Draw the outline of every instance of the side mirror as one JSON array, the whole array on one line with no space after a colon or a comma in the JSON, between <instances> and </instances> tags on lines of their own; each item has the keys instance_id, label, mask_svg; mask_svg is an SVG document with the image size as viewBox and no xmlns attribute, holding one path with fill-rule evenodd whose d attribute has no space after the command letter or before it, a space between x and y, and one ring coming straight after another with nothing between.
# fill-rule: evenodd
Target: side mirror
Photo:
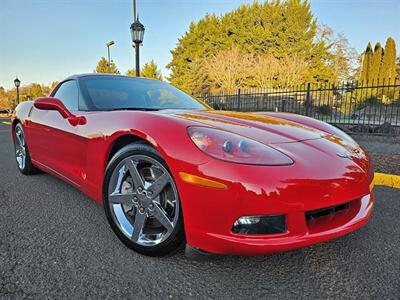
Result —
<instances>
[{"instance_id":1,"label":"side mirror","mask_svg":"<svg viewBox=\"0 0 400 300\"><path fill-rule=\"evenodd\" d=\"M67 118L73 116L73 115L64 105L59 99L55 98L48 97L46 98L38 98L38 99L34 101L34 104L35 108L42 110L54 110L59 112L63 118Z\"/></svg>"},{"instance_id":2,"label":"side mirror","mask_svg":"<svg viewBox=\"0 0 400 300\"><path fill-rule=\"evenodd\" d=\"M86 123L86 118L82 116L76 116L70 112L60 100L56 98L49 97L45 97L43 98L39 98L34 101L34 107L40 110L51 110L58 111L63 118L68 120L70 124L74 126L87 124Z\"/></svg>"}]
</instances>

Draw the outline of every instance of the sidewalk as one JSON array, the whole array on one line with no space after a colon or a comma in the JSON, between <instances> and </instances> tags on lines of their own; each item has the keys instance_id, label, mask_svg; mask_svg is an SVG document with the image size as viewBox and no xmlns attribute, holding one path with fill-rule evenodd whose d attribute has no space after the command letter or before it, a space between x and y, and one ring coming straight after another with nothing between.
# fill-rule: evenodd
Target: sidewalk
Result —
<instances>
[{"instance_id":1,"label":"sidewalk","mask_svg":"<svg viewBox=\"0 0 400 300\"><path fill-rule=\"evenodd\" d=\"M400 175L400 137L369 136L359 135L354 135L353 137L369 154L371 156L374 167L374 171L383 173Z\"/></svg>"}]
</instances>

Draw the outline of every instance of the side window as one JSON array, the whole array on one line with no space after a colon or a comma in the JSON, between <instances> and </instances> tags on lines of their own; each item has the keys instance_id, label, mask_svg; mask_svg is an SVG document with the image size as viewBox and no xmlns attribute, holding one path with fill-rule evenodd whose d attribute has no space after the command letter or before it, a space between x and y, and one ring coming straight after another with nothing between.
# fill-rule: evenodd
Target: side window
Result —
<instances>
[{"instance_id":1,"label":"side window","mask_svg":"<svg viewBox=\"0 0 400 300\"><path fill-rule=\"evenodd\" d=\"M58 89L54 95L54 97L60 99L66 107L69 110L74 111L78 110L78 89L77 84L75 80L71 80L63 83Z\"/></svg>"}]
</instances>

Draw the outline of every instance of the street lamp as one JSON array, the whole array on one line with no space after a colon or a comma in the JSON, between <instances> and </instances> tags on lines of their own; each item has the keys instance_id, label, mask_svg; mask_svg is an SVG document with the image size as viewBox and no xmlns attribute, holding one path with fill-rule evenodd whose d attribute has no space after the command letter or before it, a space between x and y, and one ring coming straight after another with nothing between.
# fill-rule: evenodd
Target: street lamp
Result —
<instances>
[{"instance_id":1,"label":"street lamp","mask_svg":"<svg viewBox=\"0 0 400 300\"><path fill-rule=\"evenodd\" d=\"M111 66L110 51L110 46L111 46L115 44L114 41L110 41L106 43L107 48L108 52L108 71L110 74L111 70Z\"/></svg>"},{"instance_id":2,"label":"street lamp","mask_svg":"<svg viewBox=\"0 0 400 300\"><path fill-rule=\"evenodd\" d=\"M14 82L16 89L16 96L17 104L19 104L19 93L20 81L17 76L14 81Z\"/></svg>"},{"instance_id":3,"label":"street lamp","mask_svg":"<svg viewBox=\"0 0 400 300\"><path fill-rule=\"evenodd\" d=\"M143 24L141 24L138 17L136 17L136 20L131 24L130 29L132 38L132 42L135 44L136 64L136 76L139 77L140 75L139 56L139 49L140 45L143 41L143 39L145 28Z\"/></svg>"}]
</instances>

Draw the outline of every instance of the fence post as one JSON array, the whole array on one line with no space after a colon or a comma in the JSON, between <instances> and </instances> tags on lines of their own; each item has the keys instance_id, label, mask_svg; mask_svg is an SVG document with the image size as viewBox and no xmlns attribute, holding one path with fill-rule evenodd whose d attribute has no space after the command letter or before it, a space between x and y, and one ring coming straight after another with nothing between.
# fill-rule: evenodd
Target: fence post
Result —
<instances>
[{"instance_id":1,"label":"fence post","mask_svg":"<svg viewBox=\"0 0 400 300\"><path fill-rule=\"evenodd\" d=\"M310 107L312 107L310 91L310 83L307 83L307 88L305 104L306 112L306 116L310 116L311 115L310 111Z\"/></svg>"},{"instance_id":2,"label":"fence post","mask_svg":"<svg viewBox=\"0 0 400 300\"><path fill-rule=\"evenodd\" d=\"M241 107L241 91L239 87L237 94L238 101L237 106L237 111L240 111Z\"/></svg>"},{"instance_id":3,"label":"fence post","mask_svg":"<svg viewBox=\"0 0 400 300\"><path fill-rule=\"evenodd\" d=\"M286 102L287 100L286 99L282 99L281 106L281 112L286 112Z\"/></svg>"}]
</instances>

